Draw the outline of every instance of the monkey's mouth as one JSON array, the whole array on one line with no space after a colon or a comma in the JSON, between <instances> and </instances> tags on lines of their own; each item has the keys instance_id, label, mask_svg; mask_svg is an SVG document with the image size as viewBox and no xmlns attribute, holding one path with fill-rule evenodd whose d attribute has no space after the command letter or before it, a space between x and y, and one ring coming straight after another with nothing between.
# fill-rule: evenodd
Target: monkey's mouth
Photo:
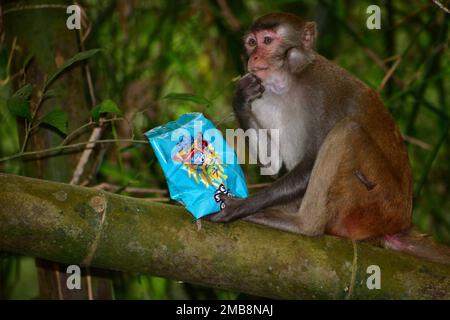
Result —
<instances>
[{"instance_id":1,"label":"monkey's mouth","mask_svg":"<svg viewBox=\"0 0 450 320\"><path fill-rule=\"evenodd\" d=\"M262 71L268 70L270 68L267 66L263 67L253 67L249 69L250 73L256 73Z\"/></svg>"}]
</instances>

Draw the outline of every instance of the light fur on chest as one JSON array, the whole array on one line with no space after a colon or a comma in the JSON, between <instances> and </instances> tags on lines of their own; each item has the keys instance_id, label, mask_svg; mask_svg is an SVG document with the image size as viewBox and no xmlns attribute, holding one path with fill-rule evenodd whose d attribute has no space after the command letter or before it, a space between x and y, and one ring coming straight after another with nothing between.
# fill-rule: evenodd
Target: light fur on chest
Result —
<instances>
[{"instance_id":1,"label":"light fur on chest","mask_svg":"<svg viewBox=\"0 0 450 320\"><path fill-rule=\"evenodd\" d=\"M260 99L256 100L252 103L252 113L256 120L257 125L261 128L266 129L279 129L279 140L278 142L280 161L276 174L279 170L282 162L289 171L296 166L302 159L304 154L305 146L307 142L307 132L305 124L306 118L306 113L302 107L302 102L300 98L296 98L295 100L285 101L282 96L266 92ZM258 150L258 158L261 158L260 150Z\"/></svg>"}]
</instances>

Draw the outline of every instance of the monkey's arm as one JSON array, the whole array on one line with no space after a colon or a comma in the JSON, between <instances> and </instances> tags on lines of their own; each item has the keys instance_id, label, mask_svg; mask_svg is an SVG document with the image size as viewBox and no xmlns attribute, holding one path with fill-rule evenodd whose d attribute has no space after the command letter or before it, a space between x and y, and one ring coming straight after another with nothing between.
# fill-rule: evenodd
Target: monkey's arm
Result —
<instances>
[{"instance_id":1,"label":"monkey's arm","mask_svg":"<svg viewBox=\"0 0 450 320\"><path fill-rule=\"evenodd\" d=\"M241 78L238 84L234 97L232 105L238 121L242 129L246 130L250 128L258 129L260 127L252 114L251 109L251 102L261 97L264 91L264 88L261 83L261 80L252 74L248 73Z\"/></svg>"},{"instance_id":2,"label":"monkey's arm","mask_svg":"<svg viewBox=\"0 0 450 320\"><path fill-rule=\"evenodd\" d=\"M233 102L233 108L240 127L244 130L251 128L259 129L259 127L256 122L249 109L250 109L250 104L248 104L244 101L236 97L235 98Z\"/></svg>"},{"instance_id":3,"label":"monkey's arm","mask_svg":"<svg viewBox=\"0 0 450 320\"><path fill-rule=\"evenodd\" d=\"M216 222L227 222L246 217L256 213L264 209L277 205L288 203L299 198L305 193L313 166L314 162L314 157L308 156L303 159L298 165L284 176L262 191L245 199L233 198L225 196L223 199L225 203L225 209L215 214L207 216L205 219Z\"/></svg>"}]
</instances>

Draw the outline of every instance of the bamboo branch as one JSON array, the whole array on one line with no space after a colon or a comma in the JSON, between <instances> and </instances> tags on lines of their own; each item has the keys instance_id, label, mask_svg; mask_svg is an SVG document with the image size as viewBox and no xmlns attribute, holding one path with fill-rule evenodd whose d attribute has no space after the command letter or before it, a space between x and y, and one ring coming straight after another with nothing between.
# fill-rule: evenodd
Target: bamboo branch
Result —
<instances>
[{"instance_id":1,"label":"bamboo branch","mask_svg":"<svg viewBox=\"0 0 450 320\"><path fill-rule=\"evenodd\" d=\"M203 221L200 231L192 221L192 217L181 207L117 195L94 189L0 173L0 250L38 257L63 263L80 264L84 261L95 267L107 269L143 273L266 297L294 299L344 299L352 284L352 299L450 299L450 266L426 261L364 243L358 243L358 259L354 258L352 243L348 240L328 236L318 237L304 237L241 221L224 225ZM366 284L368 278L367 267L375 264L381 268L381 289L369 290ZM357 261L357 266L352 266L352 261Z\"/></svg>"}]
</instances>

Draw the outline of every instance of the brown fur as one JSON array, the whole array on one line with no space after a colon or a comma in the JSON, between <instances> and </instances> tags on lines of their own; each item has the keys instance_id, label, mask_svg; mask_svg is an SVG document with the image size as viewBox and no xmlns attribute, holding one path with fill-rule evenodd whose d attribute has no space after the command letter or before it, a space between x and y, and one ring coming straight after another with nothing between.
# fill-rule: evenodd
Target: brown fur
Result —
<instances>
[{"instance_id":1,"label":"brown fur","mask_svg":"<svg viewBox=\"0 0 450 320\"><path fill-rule=\"evenodd\" d=\"M254 74L243 78L239 83L234 104L234 109L242 127L265 128L264 124L290 133L283 142L285 148L282 160L290 171L267 189L247 199L225 199L226 208L209 220L225 222L244 217L248 220L307 235L330 234L360 240L403 231L411 226L412 192L412 177L406 148L393 119L383 104L379 95L361 81L337 65L313 51L316 34L314 22L306 22L294 15L275 13L258 18L244 38L248 59L248 67ZM264 85L269 85L273 76L282 78L288 79L280 93L264 92ZM301 202L299 208L293 216L280 213L280 205ZM297 119L298 126L305 130L292 129L293 119ZM274 122L275 119L289 119L290 123ZM268 44L265 40L268 36L272 39ZM277 114L274 118L266 112ZM301 140L301 150L296 149Z\"/></svg>"},{"instance_id":2,"label":"brown fur","mask_svg":"<svg viewBox=\"0 0 450 320\"><path fill-rule=\"evenodd\" d=\"M394 236L412 227L412 176L407 151L397 126L377 93L345 70L313 51L316 27L313 22L306 22L292 15L276 13L259 18L249 30L245 38L250 73L241 79L237 88L233 106L242 128L276 128L289 133L282 142L284 146L282 160L289 172L267 188L246 199L225 198L226 209L209 217L210 221L227 222L240 218L290 232L313 236L327 234L359 240L379 238L384 240L393 248L406 251L418 251L422 257L427 250L418 250L419 246L402 245L408 236ZM280 89L271 87L274 79L281 83ZM266 44L267 37L274 37Z\"/></svg>"}]
</instances>

